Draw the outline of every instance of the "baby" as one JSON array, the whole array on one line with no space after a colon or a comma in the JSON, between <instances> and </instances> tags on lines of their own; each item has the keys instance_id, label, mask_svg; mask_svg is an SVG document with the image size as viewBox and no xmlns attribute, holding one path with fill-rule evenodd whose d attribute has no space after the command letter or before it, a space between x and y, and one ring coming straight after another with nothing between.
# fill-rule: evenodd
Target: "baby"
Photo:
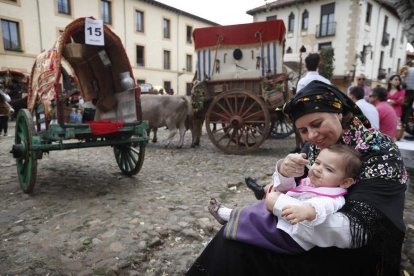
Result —
<instances>
[{"instance_id":1,"label":"baby","mask_svg":"<svg viewBox=\"0 0 414 276\"><path fill-rule=\"evenodd\" d=\"M279 191L275 205L267 209L273 209L276 230L285 232L304 250L308 250L314 246L306 242L301 239L301 233L295 232L295 228L291 226L300 223L306 223L311 228L323 222L327 215L331 214L337 211L344 205L345 201L343 196L348 192L345 190L355 183L354 178L359 175L362 164L359 152L349 146L335 144L322 150L310 168L308 177L301 180L298 186L287 191ZM211 199L208 209L220 224L225 224L230 220L231 222L225 227L235 229L233 234L226 235L233 231L225 231L226 236L231 239L242 240L255 244L256 240L261 240L257 233L245 240L248 235L236 235L243 233L243 223L247 221L245 230L249 229L249 223L259 223L263 214L265 208L263 204L260 205L262 209L257 209L259 205L255 205L241 209L232 209L224 207L214 199ZM279 250L277 240L267 240L264 247L269 248L277 252L286 253L286 248ZM280 184L278 171L276 171L273 177L273 189L278 191L278 187L282 187ZM286 235L283 235L284 243L286 243ZM271 239L275 238L279 235L274 235ZM276 249L272 248L276 243Z\"/></svg>"}]
</instances>

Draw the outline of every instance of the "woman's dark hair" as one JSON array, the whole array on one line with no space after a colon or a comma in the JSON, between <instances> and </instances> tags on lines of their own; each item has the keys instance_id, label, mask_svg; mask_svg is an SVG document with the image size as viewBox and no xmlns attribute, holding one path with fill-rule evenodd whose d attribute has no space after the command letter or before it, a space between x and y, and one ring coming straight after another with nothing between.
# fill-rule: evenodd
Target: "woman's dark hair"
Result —
<instances>
[{"instance_id":1,"label":"woman's dark hair","mask_svg":"<svg viewBox=\"0 0 414 276\"><path fill-rule=\"evenodd\" d=\"M398 77L398 78L400 82L400 83L397 87L396 86L397 90L401 90L402 79L401 78L399 74L395 74L391 76L388 80L387 92L388 91L392 90L391 89L391 82L394 77Z\"/></svg>"},{"instance_id":2,"label":"woman's dark hair","mask_svg":"<svg viewBox=\"0 0 414 276\"><path fill-rule=\"evenodd\" d=\"M342 114L343 115L341 123L342 127L344 130L349 129L350 126L352 121L354 118L355 117L352 111L348 110L344 110Z\"/></svg>"}]
</instances>

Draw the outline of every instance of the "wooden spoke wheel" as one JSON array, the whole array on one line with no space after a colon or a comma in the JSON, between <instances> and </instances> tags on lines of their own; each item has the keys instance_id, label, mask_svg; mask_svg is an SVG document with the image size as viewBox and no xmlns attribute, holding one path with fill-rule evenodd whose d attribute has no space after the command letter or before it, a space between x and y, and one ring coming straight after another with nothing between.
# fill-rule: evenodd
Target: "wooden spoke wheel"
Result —
<instances>
[{"instance_id":1,"label":"wooden spoke wheel","mask_svg":"<svg viewBox=\"0 0 414 276\"><path fill-rule=\"evenodd\" d=\"M294 133L294 128L293 124L282 111L277 111L277 116L276 120L272 123L270 134L270 138L281 139L286 138L290 136L290 135Z\"/></svg>"},{"instance_id":2,"label":"wooden spoke wheel","mask_svg":"<svg viewBox=\"0 0 414 276\"><path fill-rule=\"evenodd\" d=\"M216 96L206 112L206 129L209 137L213 144L226 153L235 154L244 154L252 151L258 148L268 136L270 129L270 116L268 108L262 99L246 91L235 90L226 92Z\"/></svg>"},{"instance_id":3,"label":"wooden spoke wheel","mask_svg":"<svg viewBox=\"0 0 414 276\"><path fill-rule=\"evenodd\" d=\"M137 146L131 145L132 144L120 145L114 146L114 152L116 161L121 171L124 175L131 176L137 174L140 170L143 164L145 153L145 144L141 143Z\"/></svg>"},{"instance_id":4,"label":"wooden spoke wheel","mask_svg":"<svg viewBox=\"0 0 414 276\"><path fill-rule=\"evenodd\" d=\"M16 157L17 172L20 185L22 189L25 193L32 193L36 181L37 171L37 160L34 152L30 150L33 144L32 138L36 134L34 125L31 114L27 109L21 109L17 115L15 131L15 144L13 149L18 146L20 155L17 159Z\"/></svg>"}]
</instances>

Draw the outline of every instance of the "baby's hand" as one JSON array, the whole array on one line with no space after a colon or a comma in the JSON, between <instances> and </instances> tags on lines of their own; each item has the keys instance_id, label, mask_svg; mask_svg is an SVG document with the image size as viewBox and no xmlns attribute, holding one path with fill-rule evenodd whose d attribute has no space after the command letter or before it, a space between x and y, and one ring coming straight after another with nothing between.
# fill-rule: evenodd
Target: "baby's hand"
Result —
<instances>
[{"instance_id":1,"label":"baby's hand","mask_svg":"<svg viewBox=\"0 0 414 276\"><path fill-rule=\"evenodd\" d=\"M310 205L289 205L282 209L282 217L287 221L293 225L303 221L306 220L311 221L315 219L316 217L316 212L314 208Z\"/></svg>"}]
</instances>

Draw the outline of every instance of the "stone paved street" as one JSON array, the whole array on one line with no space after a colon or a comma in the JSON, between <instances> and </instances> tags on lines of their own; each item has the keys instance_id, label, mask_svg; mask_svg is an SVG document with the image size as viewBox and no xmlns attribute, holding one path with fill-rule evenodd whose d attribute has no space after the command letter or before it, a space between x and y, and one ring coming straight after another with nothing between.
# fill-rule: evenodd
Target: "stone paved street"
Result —
<instances>
[{"instance_id":1,"label":"stone paved street","mask_svg":"<svg viewBox=\"0 0 414 276\"><path fill-rule=\"evenodd\" d=\"M10 137L0 137L0 275L183 275L195 258L221 226L209 214L206 207L210 197L216 197L228 206L243 205L256 201L244 184L244 176L256 177L261 184L268 182L273 171L274 162L294 148L294 139L276 140L268 139L256 153L244 156L226 155L212 145L205 133L202 138L202 147L195 149L189 148L191 134L187 133L184 149L165 149L161 143L147 145L144 164L140 173L130 178L122 175L115 161L112 148L90 148L51 152L38 162L38 174L34 194L30 196L21 191L17 179L15 162L9 153L14 140L14 121L9 128ZM407 228L403 265L406 275L414 275L414 193L412 188L407 194L405 217ZM166 136L167 130L159 129L160 142Z\"/></svg>"}]
</instances>

